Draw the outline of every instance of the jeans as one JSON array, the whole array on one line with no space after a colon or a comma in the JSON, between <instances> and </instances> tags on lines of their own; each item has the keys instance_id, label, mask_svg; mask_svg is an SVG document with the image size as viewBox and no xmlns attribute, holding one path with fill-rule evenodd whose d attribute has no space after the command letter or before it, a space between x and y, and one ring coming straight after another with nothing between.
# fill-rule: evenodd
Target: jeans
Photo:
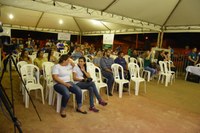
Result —
<instances>
[{"instance_id":1,"label":"jeans","mask_svg":"<svg viewBox=\"0 0 200 133\"><path fill-rule=\"evenodd\" d=\"M150 71L151 75L151 76L156 74L156 69L152 68L148 66L143 69Z\"/></svg>"},{"instance_id":2,"label":"jeans","mask_svg":"<svg viewBox=\"0 0 200 133\"><path fill-rule=\"evenodd\" d=\"M79 109L82 105L82 92L80 88L75 84L71 82L67 82L70 83L72 86L70 89L65 86L62 84L58 83L54 85L54 87L55 91L62 95L61 107L64 108L66 108L68 100L69 100L70 96L70 92L75 94L78 107Z\"/></svg>"},{"instance_id":3,"label":"jeans","mask_svg":"<svg viewBox=\"0 0 200 133\"><path fill-rule=\"evenodd\" d=\"M114 78L112 73L111 72L103 71L102 69L102 74L107 80L108 89L109 93L111 93L113 84L114 82Z\"/></svg>"},{"instance_id":4,"label":"jeans","mask_svg":"<svg viewBox=\"0 0 200 133\"><path fill-rule=\"evenodd\" d=\"M92 95L95 95L99 102L101 99L101 98L97 90L96 86L94 82L78 82L76 85L80 87L82 89L87 89L89 92L90 106L90 107L94 107L94 96Z\"/></svg>"}]
</instances>

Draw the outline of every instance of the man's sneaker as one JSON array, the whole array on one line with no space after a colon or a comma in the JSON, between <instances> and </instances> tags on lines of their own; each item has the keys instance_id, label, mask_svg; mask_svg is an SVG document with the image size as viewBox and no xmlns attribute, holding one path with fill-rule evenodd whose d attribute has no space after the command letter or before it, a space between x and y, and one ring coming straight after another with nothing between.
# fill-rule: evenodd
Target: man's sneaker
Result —
<instances>
[{"instance_id":1,"label":"man's sneaker","mask_svg":"<svg viewBox=\"0 0 200 133\"><path fill-rule=\"evenodd\" d=\"M106 106L107 104L108 103L102 100L98 102L100 103L99 104L103 106Z\"/></svg>"},{"instance_id":2,"label":"man's sneaker","mask_svg":"<svg viewBox=\"0 0 200 133\"><path fill-rule=\"evenodd\" d=\"M99 112L99 110L94 107L90 107L89 110L95 112Z\"/></svg>"}]
</instances>

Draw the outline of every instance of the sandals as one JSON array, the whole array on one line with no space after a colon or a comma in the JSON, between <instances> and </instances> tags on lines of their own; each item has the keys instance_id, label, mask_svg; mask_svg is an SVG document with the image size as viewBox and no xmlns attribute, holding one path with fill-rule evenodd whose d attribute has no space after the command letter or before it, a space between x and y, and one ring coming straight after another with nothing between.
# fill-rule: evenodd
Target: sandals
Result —
<instances>
[{"instance_id":1,"label":"sandals","mask_svg":"<svg viewBox=\"0 0 200 133\"><path fill-rule=\"evenodd\" d=\"M76 112L84 114L88 114L87 113L86 111L83 111L77 108L76 111Z\"/></svg>"}]
</instances>

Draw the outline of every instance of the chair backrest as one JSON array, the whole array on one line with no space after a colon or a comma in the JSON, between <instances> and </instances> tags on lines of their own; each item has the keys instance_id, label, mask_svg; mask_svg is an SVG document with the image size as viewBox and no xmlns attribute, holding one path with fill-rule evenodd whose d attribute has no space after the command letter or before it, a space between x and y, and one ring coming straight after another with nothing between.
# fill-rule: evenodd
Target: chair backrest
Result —
<instances>
[{"instance_id":1,"label":"chair backrest","mask_svg":"<svg viewBox=\"0 0 200 133\"><path fill-rule=\"evenodd\" d=\"M22 66L20 72L21 70L21 75L23 80L24 80L26 84L28 83L32 83L39 84L40 83L39 74L39 68L35 65L31 64L27 64Z\"/></svg>"},{"instance_id":2,"label":"chair backrest","mask_svg":"<svg viewBox=\"0 0 200 133\"><path fill-rule=\"evenodd\" d=\"M68 53L67 50L63 50L65 49L61 50L60 49L61 56L63 54L67 54Z\"/></svg>"},{"instance_id":3,"label":"chair backrest","mask_svg":"<svg viewBox=\"0 0 200 133\"><path fill-rule=\"evenodd\" d=\"M144 59L139 57L138 58L139 66L140 68L144 68Z\"/></svg>"},{"instance_id":4,"label":"chair backrest","mask_svg":"<svg viewBox=\"0 0 200 133\"><path fill-rule=\"evenodd\" d=\"M52 79L52 74L51 74L53 66L54 66L54 63L52 62L44 62L42 65L43 75L45 79L53 80Z\"/></svg>"},{"instance_id":5,"label":"chair backrest","mask_svg":"<svg viewBox=\"0 0 200 133\"><path fill-rule=\"evenodd\" d=\"M132 62L138 64L138 60L136 58L132 57L130 58L130 62Z\"/></svg>"},{"instance_id":6,"label":"chair backrest","mask_svg":"<svg viewBox=\"0 0 200 133\"><path fill-rule=\"evenodd\" d=\"M117 80L124 79L124 71L122 66L118 64L115 63L111 65L111 67L113 74L114 79ZM121 75L121 79L120 77Z\"/></svg>"},{"instance_id":7,"label":"chair backrest","mask_svg":"<svg viewBox=\"0 0 200 133\"><path fill-rule=\"evenodd\" d=\"M128 65L130 56L128 55L124 55L123 59L124 57Z\"/></svg>"},{"instance_id":8,"label":"chair backrest","mask_svg":"<svg viewBox=\"0 0 200 133\"><path fill-rule=\"evenodd\" d=\"M119 56L111 54L110 57L110 58L114 58L112 59L114 60Z\"/></svg>"},{"instance_id":9,"label":"chair backrest","mask_svg":"<svg viewBox=\"0 0 200 133\"><path fill-rule=\"evenodd\" d=\"M55 56L58 60L60 57L60 53L56 51L55 50L53 56Z\"/></svg>"},{"instance_id":10,"label":"chair backrest","mask_svg":"<svg viewBox=\"0 0 200 133\"><path fill-rule=\"evenodd\" d=\"M22 72L20 70L22 66L28 64L26 61L19 61L17 64L17 68L20 73Z\"/></svg>"},{"instance_id":11,"label":"chair backrest","mask_svg":"<svg viewBox=\"0 0 200 133\"><path fill-rule=\"evenodd\" d=\"M86 62L92 62L92 61L89 57L85 56L84 56L86 60Z\"/></svg>"},{"instance_id":12,"label":"chair backrest","mask_svg":"<svg viewBox=\"0 0 200 133\"><path fill-rule=\"evenodd\" d=\"M50 53L44 53L43 57L46 58L48 58L48 54Z\"/></svg>"},{"instance_id":13,"label":"chair backrest","mask_svg":"<svg viewBox=\"0 0 200 133\"><path fill-rule=\"evenodd\" d=\"M194 66L199 67L200 67L200 63L199 63Z\"/></svg>"},{"instance_id":14,"label":"chair backrest","mask_svg":"<svg viewBox=\"0 0 200 133\"><path fill-rule=\"evenodd\" d=\"M173 61L169 60L170 61L165 61L167 65L168 71L171 71L171 67L173 66Z\"/></svg>"},{"instance_id":15,"label":"chair backrest","mask_svg":"<svg viewBox=\"0 0 200 133\"><path fill-rule=\"evenodd\" d=\"M35 59L37 55L35 54L33 55L28 55L31 59L32 60L32 64L34 64L34 59Z\"/></svg>"},{"instance_id":16,"label":"chair backrest","mask_svg":"<svg viewBox=\"0 0 200 133\"><path fill-rule=\"evenodd\" d=\"M131 78L140 78L140 70L138 64L131 62L128 64L128 68L130 75Z\"/></svg>"},{"instance_id":17,"label":"chair backrest","mask_svg":"<svg viewBox=\"0 0 200 133\"><path fill-rule=\"evenodd\" d=\"M88 73L89 71L91 78L92 76L94 83L96 80L95 69L95 65L91 62L86 62L87 70Z\"/></svg>"},{"instance_id":18,"label":"chair backrest","mask_svg":"<svg viewBox=\"0 0 200 133\"><path fill-rule=\"evenodd\" d=\"M94 65L95 70L96 82L103 83L101 69L99 67L95 66Z\"/></svg>"},{"instance_id":19,"label":"chair backrest","mask_svg":"<svg viewBox=\"0 0 200 133\"><path fill-rule=\"evenodd\" d=\"M167 62L163 61L159 61L160 71L163 73L168 73Z\"/></svg>"}]
</instances>

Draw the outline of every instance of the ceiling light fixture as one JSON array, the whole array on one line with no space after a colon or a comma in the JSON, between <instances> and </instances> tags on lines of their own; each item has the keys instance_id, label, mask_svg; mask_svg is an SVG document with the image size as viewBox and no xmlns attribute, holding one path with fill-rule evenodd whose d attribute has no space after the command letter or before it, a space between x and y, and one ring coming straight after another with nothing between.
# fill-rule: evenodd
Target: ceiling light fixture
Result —
<instances>
[{"instance_id":1,"label":"ceiling light fixture","mask_svg":"<svg viewBox=\"0 0 200 133\"><path fill-rule=\"evenodd\" d=\"M53 6L56 6L56 4L54 0L53 2Z\"/></svg>"},{"instance_id":2,"label":"ceiling light fixture","mask_svg":"<svg viewBox=\"0 0 200 133\"><path fill-rule=\"evenodd\" d=\"M62 23L63 25L63 20L61 18L59 21L60 26Z\"/></svg>"},{"instance_id":3,"label":"ceiling light fixture","mask_svg":"<svg viewBox=\"0 0 200 133\"><path fill-rule=\"evenodd\" d=\"M13 19L14 18L13 14L9 14L8 18L9 16L9 19Z\"/></svg>"}]
</instances>

